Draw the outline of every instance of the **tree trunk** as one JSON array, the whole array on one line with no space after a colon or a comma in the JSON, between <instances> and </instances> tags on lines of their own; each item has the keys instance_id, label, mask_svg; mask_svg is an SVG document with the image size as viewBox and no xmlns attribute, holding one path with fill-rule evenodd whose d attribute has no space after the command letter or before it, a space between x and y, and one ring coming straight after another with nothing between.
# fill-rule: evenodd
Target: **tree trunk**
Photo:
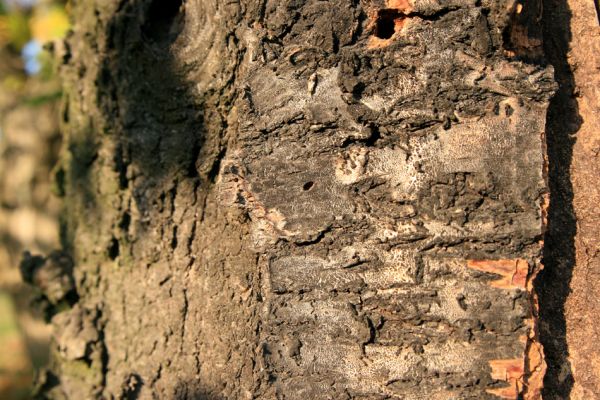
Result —
<instances>
[{"instance_id":1,"label":"tree trunk","mask_svg":"<svg viewBox=\"0 0 600 400\"><path fill-rule=\"evenodd\" d=\"M544 394L544 399L555 400L570 399L583 400L600 398L600 344L591 338L600 337L600 327L597 322L600 311L600 216L598 210L600 191L598 187L600 142L600 14L599 1L570 0L566 1L549 0L544 5L544 23L545 51L549 60L555 67L559 90L550 104L547 124L549 168L549 183L551 194L548 229L544 257L546 268L539 280L541 317L541 335L546 351L549 366Z\"/></svg>"},{"instance_id":2,"label":"tree trunk","mask_svg":"<svg viewBox=\"0 0 600 400\"><path fill-rule=\"evenodd\" d=\"M546 109L554 88L551 68L544 66L540 36L541 3L492 0L236 1L87 0L72 5L74 28L63 49L58 49L66 90L63 113L64 147L57 175L65 206L61 233L63 252L46 260L30 259L22 266L33 282L47 268L67 286L46 295L55 306L52 366L39 380L39 394L50 398L183 399L539 399L545 365L537 329L537 302L532 283L539 270L547 200L544 140Z\"/></svg>"}]
</instances>

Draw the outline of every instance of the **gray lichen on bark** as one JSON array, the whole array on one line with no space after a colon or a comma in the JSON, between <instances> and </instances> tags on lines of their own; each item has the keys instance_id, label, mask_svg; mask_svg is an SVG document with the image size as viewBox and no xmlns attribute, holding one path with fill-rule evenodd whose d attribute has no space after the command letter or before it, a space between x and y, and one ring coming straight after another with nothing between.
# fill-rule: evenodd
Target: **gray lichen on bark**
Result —
<instances>
[{"instance_id":1,"label":"gray lichen on bark","mask_svg":"<svg viewBox=\"0 0 600 400\"><path fill-rule=\"evenodd\" d=\"M76 307L55 316L57 350L40 391L51 398L352 398L467 399L535 397L543 365L535 329L536 306L531 281L539 267L545 194L543 134L547 102L554 89L551 70L533 62L521 62L536 41L507 45L507 28L527 6L508 1L254 1L228 2L189 0L184 2L86 1L73 6L75 27L62 60L66 91L64 117L65 145L61 167L65 177L64 248L72 254L78 298ZM86 343L66 343L79 328Z\"/></svg>"}]
</instances>

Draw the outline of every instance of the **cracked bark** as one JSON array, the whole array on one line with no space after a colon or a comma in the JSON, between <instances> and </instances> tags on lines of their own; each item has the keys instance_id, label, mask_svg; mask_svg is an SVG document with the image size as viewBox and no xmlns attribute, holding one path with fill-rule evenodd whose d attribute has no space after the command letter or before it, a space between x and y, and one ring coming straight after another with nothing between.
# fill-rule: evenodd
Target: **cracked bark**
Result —
<instances>
[{"instance_id":1,"label":"cracked bark","mask_svg":"<svg viewBox=\"0 0 600 400\"><path fill-rule=\"evenodd\" d=\"M50 398L375 399L451 399L538 398L545 367L537 333L537 302L532 280L539 271L547 190L544 175L545 113L554 88L552 70L541 61L536 2L454 0L442 3L427 1L239 1L188 0L181 2L91 0L73 5L75 27L61 54L65 91L63 122L65 142L59 170L64 177L63 248L73 257L77 304L53 317L57 330L50 369L39 380L39 394Z\"/></svg>"}]
</instances>

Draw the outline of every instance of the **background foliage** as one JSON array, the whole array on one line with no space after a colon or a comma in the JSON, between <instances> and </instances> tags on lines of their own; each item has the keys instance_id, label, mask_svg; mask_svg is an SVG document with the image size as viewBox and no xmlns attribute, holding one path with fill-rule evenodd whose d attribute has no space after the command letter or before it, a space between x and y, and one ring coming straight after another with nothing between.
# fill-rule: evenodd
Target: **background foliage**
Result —
<instances>
[{"instance_id":1,"label":"background foliage","mask_svg":"<svg viewBox=\"0 0 600 400\"><path fill-rule=\"evenodd\" d=\"M60 136L58 128L58 101L61 95L59 82L54 71L52 49L69 30L66 2L54 0L0 0L0 400L15 400L29 398L34 371L46 363L50 330L41 316L31 312L30 303L35 300L35 294L21 283L18 266L23 250L46 253L57 246L58 202L50 193L52 168L60 148Z\"/></svg>"}]
</instances>

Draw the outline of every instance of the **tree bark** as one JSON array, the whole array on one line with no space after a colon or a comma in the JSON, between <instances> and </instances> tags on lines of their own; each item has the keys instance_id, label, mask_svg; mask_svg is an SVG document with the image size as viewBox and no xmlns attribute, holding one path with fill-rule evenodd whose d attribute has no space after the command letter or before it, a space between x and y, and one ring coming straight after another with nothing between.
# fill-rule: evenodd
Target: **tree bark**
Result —
<instances>
[{"instance_id":1,"label":"tree bark","mask_svg":"<svg viewBox=\"0 0 600 400\"><path fill-rule=\"evenodd\" d=\"M64 148L57 175L65 205L61 234L64 254L44 261L31 258L23 268L33 273L63 265L51 275L68 276L62 294L71 308L56 310L52 365L39 381L39 394L50 398L185 399L496 399L539 398L546 366L537 332L537 301L532 282L539 270L547 200L544 140L546 108L555 88L551 69L543 63L539 21L540 3L505 0L256 1L188 0L184 2L93 0L72 4L74 29L60 55L65 86L63 118Z\"/></svg>"},{"instance_id":2,"label":"tree bark","mask_svg":"<svg viewBox=\"0 0 600 400\"><path fill-rule=\"evenodd\" d=\"M600 336L600 328L596 322L600 309L600 252L600 229L598 207L600 197L597 182L600 171L598 156L600 148L600 31L600 10L598 2L572 1L546 1L544 9L545 54L556 69L555 77L560 87L550 106L547 124L548 140L548 155L550 160L549 181L551 196L547 237L544 255L545 271L540 277L541 337L547 352L549 368L546 380L545 399L582 399L600 398L600 346L596 340L589 340Z\"/></svg>"}]
</instances>

